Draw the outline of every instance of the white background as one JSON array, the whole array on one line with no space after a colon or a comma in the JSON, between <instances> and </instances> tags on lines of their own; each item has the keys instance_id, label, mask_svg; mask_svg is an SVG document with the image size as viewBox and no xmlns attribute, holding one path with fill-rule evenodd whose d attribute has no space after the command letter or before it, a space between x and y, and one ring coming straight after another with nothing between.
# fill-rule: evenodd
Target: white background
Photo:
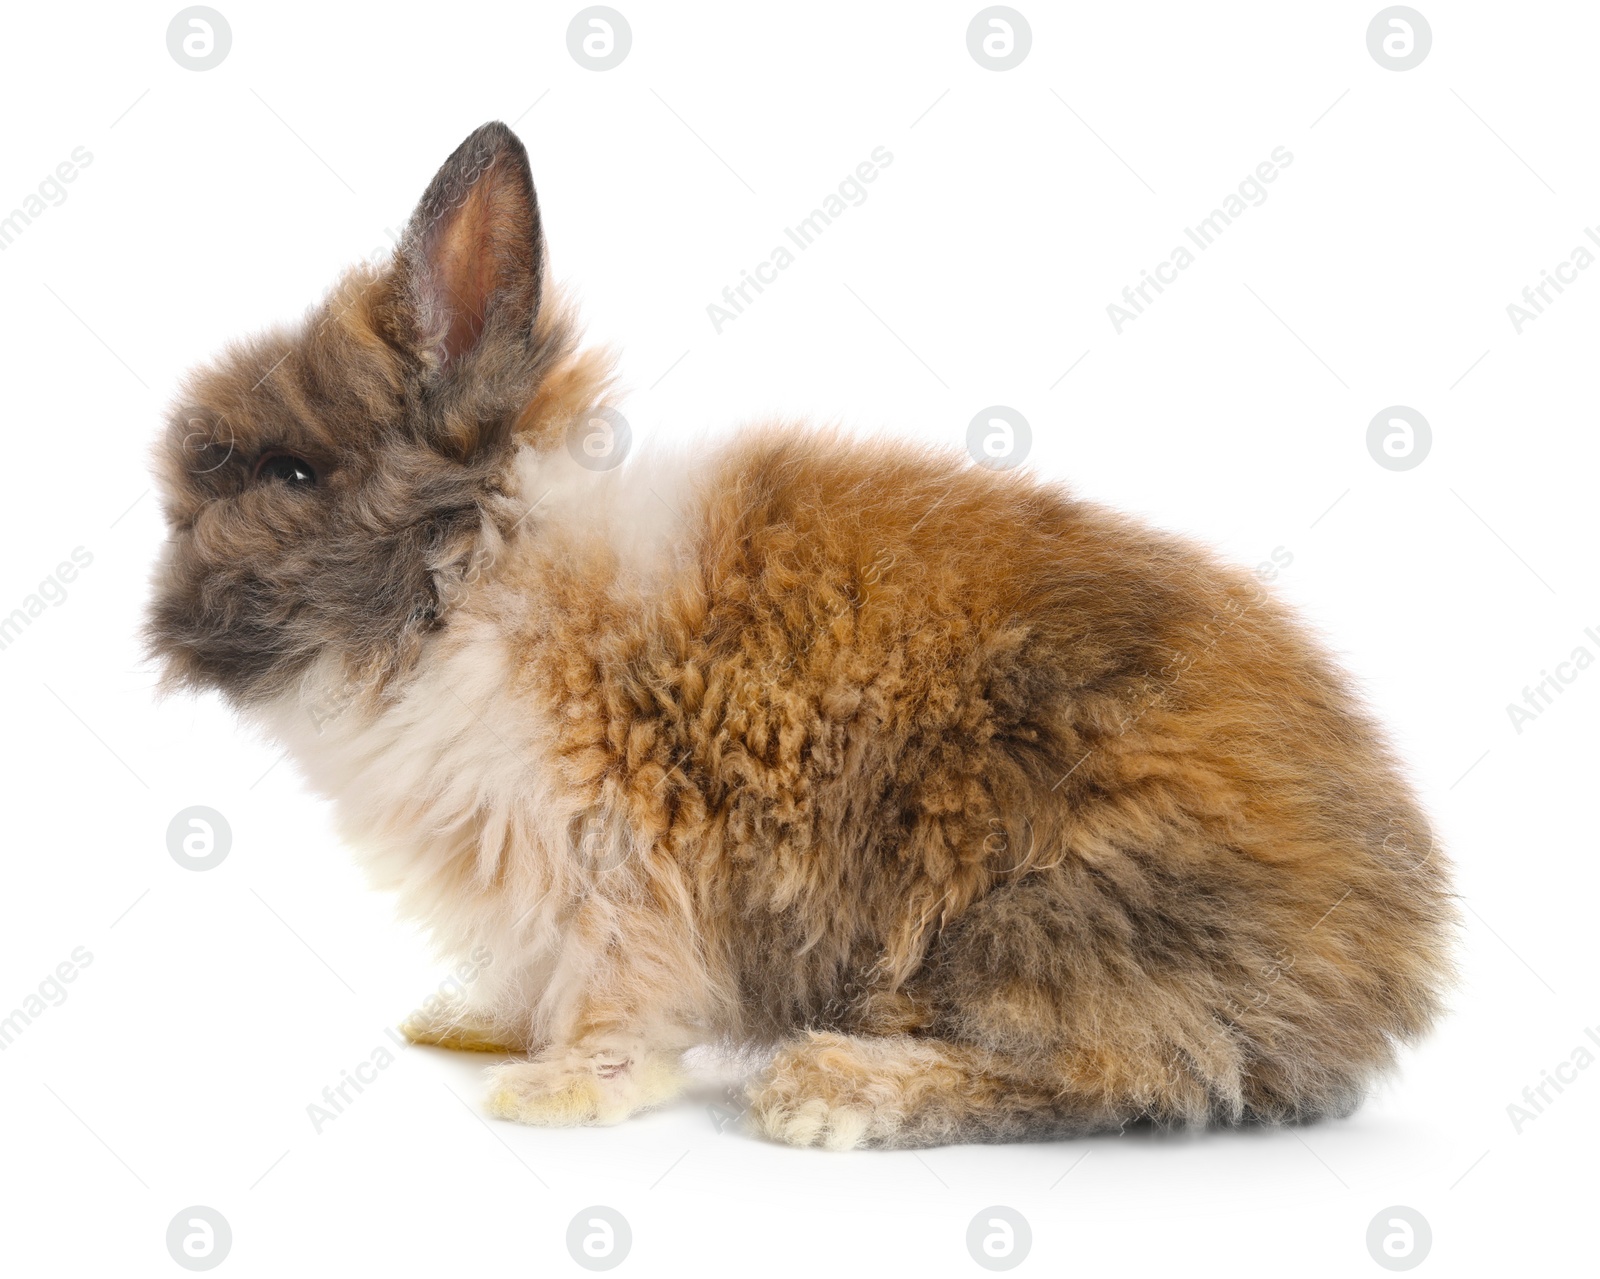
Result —
<instances>
[{"instance_id":1,"label":"white background","mask_svg":"<svg viewBox=\"0 0 1600 1279\"><path fill-rule=\"evenodd\" d=\"M1369 1222L1391 1204L1422 1212L1434 1235L1424 1274L1589 1268L1600 1065L1583 1072L1519 1133L1506 1110L1600 1025L1592 791L1600 668L1588 670L1519 734L1505 708L1600 628L1594 567L1595 355L1600 269L1587 271L1518 335L1505 310L1600 219L1593 5L1420 5L1433 27L1433 50L1413 71L1383 69L1365 47L1376 4L1048 5L1021 0L1034 45L1014 71L982 69L965 46L976 3L693 6L620 0L634 45L614 71L582 69L565 45L574 5L335 6L217 0L233 31L229 57L205 73L179 67L164 42L176 5L23 6L9 14L0 55L0 213L17 206L80 145L93 161L0 255L7 435L0 615L21 605L77 546L94 561L1 655L8 822L0 926L0 1016L82 945L93 963L0 1054L0 1265L13 1274L181 1274L163 1244L173 1214L193 1203L217 1208L234 1230L222 1274L580 1273L564 1243L574 1213L603 1203L632 1223L626 1274L980 1274L963 1241L969 1220L992 1204L1024 1213L1034 1236L1022 1273L1380 1274L1364 1243ZM1276 585L1327 635L1393 728L1456 863L1466 919L1455 1013L1353 1119L1303 1129L846 1155L784 1149L714 1125L705 1095L613 1129L549 1132L479 1121L482 1059L411 1048L318 1135L305 1110L445 976L360 877L292 770L211 701L154 703L135 633L162 530L146 461L178 377L231 336L298 314L350 263L390 243L437 166L473 127L512 121L531 152L555 274L579 292L594 340L618 344L638 440L720 429L782 411L959 447L978 409L1009 404L1032 423L1036 469L1251 563L1292 554ZM716 334L705 308L879 145L894 163L745 314ZM1293 166L1120 336L1105 309L1280 145ZM234 843L219 868L195 874L167 854L168 821L195 803L225 814ZM1366 451L1368 421L1398 403L1428 418L1434 446L1415 470L1386 471Z\"/></svg>"}]
</instances>

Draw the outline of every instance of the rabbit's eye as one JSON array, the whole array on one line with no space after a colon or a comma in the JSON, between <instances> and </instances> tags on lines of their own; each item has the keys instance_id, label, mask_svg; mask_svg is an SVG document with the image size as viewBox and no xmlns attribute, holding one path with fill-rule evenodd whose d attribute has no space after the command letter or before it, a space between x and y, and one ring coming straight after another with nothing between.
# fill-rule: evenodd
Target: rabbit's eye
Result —
<instances>
[{"instance_id":1,"label":"rabbit's eye","mask_svg":"<svg viewBox=\"0 0 1600 1279\"><path fill-rule=\"evenodd\" d=\"M317 481L316 473L309 463L295 455L279 452L271 452L261 457L255 465L252 476L253 481L281 481L294 486L313 487Z\"/></svg>"}]
</instances>

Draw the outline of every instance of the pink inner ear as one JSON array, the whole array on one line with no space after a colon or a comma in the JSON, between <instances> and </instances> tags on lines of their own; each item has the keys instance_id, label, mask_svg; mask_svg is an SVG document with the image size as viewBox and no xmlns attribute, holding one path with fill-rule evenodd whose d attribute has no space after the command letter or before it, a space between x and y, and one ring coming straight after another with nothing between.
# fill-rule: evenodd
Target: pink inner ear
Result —
<instances>
[{"instance_id":1,"label":"pink inner ear","mask_svg":"<svg viewBox=\"0 0 1600 1279\"><path fill-rule=\"evenodd\" d=\"M423 240L425 263L423 286L428 310L433 318L447 317L448 322L439 353L446 365L456 363L476 348L493 310L507 309L510 320L531 321L534 262L529 200L503 166L493 166L483 173L454 207L441 216Z\"/></svg>"},{"instance_id":2,"label":"pink inner ear","mask_svg":"<svg viewBox=\"0 0 1600 1279\"><path fill-rule=\"evenodd\" d=\"M447 363L454 362L474 348L483 330L488 303L495 285L492 254L484 251L488 225L483 192L489 178L468 191L460 207L442 221L437 234L428 245L429 281L434 303L450 318L443 342L443 356Z\"/></svg>"}]
</instances>

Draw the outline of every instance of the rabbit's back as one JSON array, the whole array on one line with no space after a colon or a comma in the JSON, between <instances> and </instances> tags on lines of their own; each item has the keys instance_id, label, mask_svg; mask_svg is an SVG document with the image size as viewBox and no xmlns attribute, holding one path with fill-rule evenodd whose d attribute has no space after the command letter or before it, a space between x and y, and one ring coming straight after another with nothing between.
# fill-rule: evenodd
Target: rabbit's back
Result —
<instances>
[{"instance_id":1,"label":"rabbit's back","mask_svg":"<svg viewBox=\"0 0 1600 1279\"><path fill-rule=\"evenodd\" d=\"M1425 824L1378 734L1335 669L1297 623L1253 582L1192 547L1037 483L883 445L848 445L832 436L778 433L740 445L704 485L690 535L693 584L629 646L615 676L631 691L626 741L651 765L651 826L689 865L744 1030L775 1038L798 1027L928 1034L1013 1047L1039 1070L1101 1080L1109 1113L1127 1114L1129 1089L1170 1118L1280 1116L1345 1107L1398 1038L1420 1033L1435 1015L1449 906Z\"/></svg>"}]
</instances>

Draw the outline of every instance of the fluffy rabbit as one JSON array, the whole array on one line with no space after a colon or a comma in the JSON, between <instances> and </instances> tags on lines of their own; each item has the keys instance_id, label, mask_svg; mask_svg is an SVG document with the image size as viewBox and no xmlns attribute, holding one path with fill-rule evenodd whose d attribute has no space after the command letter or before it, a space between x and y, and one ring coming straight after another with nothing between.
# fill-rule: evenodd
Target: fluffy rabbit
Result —
<instances>
[{"instance_id":1,"label":"fluffy rabbit","mask_svg":"<svg viewBox=\"0 0 1600 1279\"><path fill-rule=\"evenodd\" d=\"M1439 1015L1455 918L1444 862L1382 736L1316 640L1250 578L1194 547L1024 475L974 466L962 455L773 425L679 458L609 464L608 362L585 350L547 277L540 219L525 149L503 124L471 135L434 178L390 264L357 268L303 321L235 346L191 379L158 456L169 536L147 632L169 688L214 689L286 744L374 876L451 956L493 955L467 1004L407 1024L413 1040L511 1055L489 1071L492 1113L531 1124L609 1124L679 1093L685 1049L710 1042L771 1051L749 1088L748 1121L771 1138L837 1148L1033 1138L1121 1126L1291 1121L1349 1112L1376 1074Z\"/></svg>"}]
</instances>

